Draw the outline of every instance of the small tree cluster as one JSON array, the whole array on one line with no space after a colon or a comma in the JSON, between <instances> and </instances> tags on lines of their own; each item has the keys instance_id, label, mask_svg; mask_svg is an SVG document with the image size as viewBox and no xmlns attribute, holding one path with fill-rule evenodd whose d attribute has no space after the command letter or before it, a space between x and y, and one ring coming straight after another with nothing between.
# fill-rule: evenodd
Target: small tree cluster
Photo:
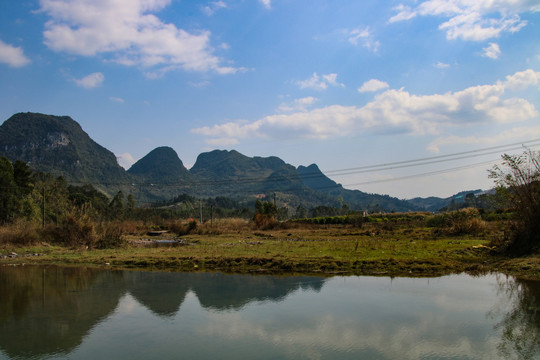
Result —
<instances>
[{"instance_id":1,"label":"small tree cluster","mask_svg":"<svg viewBox=\"0 0 540 360\"><path fill-rule=\"evenodd\" d=\"M271 228L276 226L278 222L277 217L279 212L277 207L273 203L269 202L264 202L257 200L255 204L255 209L256 213L254 219L255 225L259 228Z\"/></svg>"},{"instance_id":2,"label":"small tree cluster","mask_svg":"<svg viewBox=\"0 0 540 360\"><path fill-rule=\"evenodd\" d=\"M540 250L540 153L529 150L520 155L508 155L506 154L502 156L503 161L501 166L497 165L492 168L489 172L490 178L493 178L497 186L497 190L502 199L514 210L515 215L512 232L510 238L506 239L506 245L508 250L513 253L525 253Z\"/></svg>"}]
</instances>

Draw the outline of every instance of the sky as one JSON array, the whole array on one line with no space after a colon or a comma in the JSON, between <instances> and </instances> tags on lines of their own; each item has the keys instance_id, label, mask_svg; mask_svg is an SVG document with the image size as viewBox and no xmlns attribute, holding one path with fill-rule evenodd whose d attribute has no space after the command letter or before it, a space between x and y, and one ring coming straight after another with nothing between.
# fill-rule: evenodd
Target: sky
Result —
<instances>
[{"instance_id":1,"label":"sky","mask_svg":"<svg viewBox=\"0 0 540 360\"><path fill-rule=\"evenodd\" d=\"M172 146L188 169L193 165L200 153L217 149L236 150L247 156L277 156L293 166L317 164L324 173L347 188L404 198L436 196L446 197L463 190L488 189L494 186L486 171L499 161L501 153L523 153L523 144L534 150L540 149L540 0L230 0L208 1L168 0L5 0L0 3L0 122L21 111L70 116L98 143L116 154L120 164L126 168L158 146Z\"/></svg>"}]
</instances>

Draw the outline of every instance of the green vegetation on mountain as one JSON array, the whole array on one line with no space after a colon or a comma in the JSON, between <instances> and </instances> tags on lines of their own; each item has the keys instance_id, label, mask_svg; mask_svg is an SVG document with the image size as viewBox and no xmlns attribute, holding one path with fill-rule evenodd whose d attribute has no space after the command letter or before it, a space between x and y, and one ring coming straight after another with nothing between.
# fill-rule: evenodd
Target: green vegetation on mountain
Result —
<instances>
[{"instance_id":1,"label":"green vegetation on mountain","mask_svg":"<svg viewBox=\"0 0 540 360\"><path fill-rule=\"evenodd\" d=\"M37 171L49 173L55 176L63 176L68 182L82 184L88 183L97 186L111 194L118 190L121 185L129 183L129 175L118 164L114 154L95 142L85 133L77 122L67 116L55 116L36 113L19 113L14 115L0 126L0 156L4 156L12 161L21 160ZM107 186L107 184L114 184L114 186Z\"/></svg>"},{"instance_id":2,"label":"green vegetation on mountain","mask_svg":"<svg viewBox=\"0 0 540 360\"><path fill-rule=\"evenodd\" d=\"M289 216L293 216L298 208L308 209L317 207L342 208L373 211L405 211L418 209L417 203L408 202L385 195L370 194L357 190L349 190L325 176L315 164L296 168L277 157L248 157L236 151L216 150L200 154L191 170L186 169L175 151L169 147L158 147L139 160L127 172L119 166L114 154L96 143L85 133L77 122L66 116L57 116L34 113L20 113L14 115L0 126L0 156L5 156L14 163L17 159L28 164L32 169L62 177L71 185L90 185L103 192L112 199L120 191L126 196L130 195L138 205L151 205L167 201L184 193L197 198L229 197L241 203L252 203L258 198L277 201L278 207L287 209Z\"/></svg>"},{"instance_id":3,"label":"green vegetation on mountain","mask_svg":"<svg viewBox=\"0 0 540 360\"><path fill-rule=\"evenodd\" d=\"M155 149L139 160L129 168L128 173L150 182L159 183L179 183L189 181L193 181L193 177L190 173L184 166L177 154L172 148L163 146Z\"/></svg>"},{"instance_id":4,"label":"green vegetation on mountain","mask_svg":"<svg viewBox=\"0 0 540 360\"><path fill-rule=\"evenodd\" d=\"M369 211L400 211L417 210L416 206L406 201L391 197L387 195L370 194L357 190L351 190L345 189L342 185L335 182L322 173L315 163L307 167L301 166L298 169L298 173L303 183L312 189L329 195L337 199L344 204L349 204L354 207Z\"/></svg>"}]
</instances>

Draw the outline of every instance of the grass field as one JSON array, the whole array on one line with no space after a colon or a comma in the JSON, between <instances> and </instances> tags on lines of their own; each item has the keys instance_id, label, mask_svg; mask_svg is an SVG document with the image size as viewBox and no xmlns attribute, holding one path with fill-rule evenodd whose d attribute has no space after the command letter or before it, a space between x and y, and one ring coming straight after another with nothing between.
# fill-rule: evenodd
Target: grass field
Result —
<instances>
[{"instance_id":1,"label":"grass field","mask_svg":"<svg viewBox=\"0 0 540 360\"><path fill-rule=\"evenodd\" d=\"M177 231L149 232L150 226L134 225L122 235L123 245L110 249L95 249L82 246L63 246L52 243L36 242L29 244L0 243L0 264L18 265L25 264L91 265L115 268L128 268L175 271L215 271L245 273L268 273L341 274L402 276L436 276L445 274L465 272L481 274L492 271L540 279L540 255L516 258L507 258L491 247L493 237L498 236L499 223L486 223L474 231L452 231L451 227L427 227L425 221L412 222L408 219L374 221L357 226L348 224L320 224L288 223L264 230L254 228L252 223L237 219L216 221L211 225L207 223L199 226L188 234L179 236Z\"/></svg>"}]
</instances>

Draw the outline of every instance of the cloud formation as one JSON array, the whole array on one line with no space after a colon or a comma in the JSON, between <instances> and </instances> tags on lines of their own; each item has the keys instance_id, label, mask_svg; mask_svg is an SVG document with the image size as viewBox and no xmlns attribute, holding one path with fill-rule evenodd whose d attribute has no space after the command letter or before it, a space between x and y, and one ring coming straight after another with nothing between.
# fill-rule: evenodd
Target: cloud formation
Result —
<instances>
[{"instance_id":1,"label":"cloud formation","mask_svg":"<svg viewBox=\"0 0 540 360\"><path fill-rule=\"evenodd\" d=\"M484 53L483 54L484 57L487 57L493 59L498 59L500 56L501 55L501 51L499 45L496 43L489 43L489 46L485 48L483 48Z\"/></svg>"},{"instance_id":2,"label":"cloud formation","mask_svg":"<svg viewBox=\"0 0 540 360\"><path fill-rule=\"evenodd\" d=\"M474 124L511 123L533 119L539 117L539 112L532 103L522 98L508 97L508 92L540 84L540 73L529 69L506 77L506 81L499 81L494 84L473 86L460 91L429 95L415 95L404 90L389 89L375 96L374 100L361 107L334 105L286 114L271 115L252 122L246 121L230 122L222 124L192 129L192 133L198 134L212 138L226 138L239 139L255 137L323 139L367 132L380 134L397 133L420 135L439 135L444 127L461 127Z\"/></svg>"},{"instance_id":3,"label":"cloud formation","mask_svg":"<svg viewBox=\"0 0 540 360\"><path fill-rule=\"evenodd\" d=\"M369 92L376 92L383 89L389 88L389 84L385 82L375 79L371 79L363 84L358 90L360 93Z\"/></svg>"},{"instance_id":4,"label":"cloud formation","mask_svg":"<svg viewBox=\"0 0 540 360\"><path fill-rule=\"evenodd\" d=\"M452 145L452 146L464 144L483 145L487 146L511 143L524 140L524 134L526 134L529 138L534 139L540 138L540 126L536 126L534 127L518 127L507 130L495 135L491 135L486 137L470 136L463 137L459 136L449 136L438 138L433 141L428 145L427 149L432 152L439 153L441 147L448 145Z\"/></svg>"},{"instance_id":5,"label":"cloud formation","mask_svg":"<svg viewBox=\"0 0 540 360\"><path fill-rule=\"evenodd\" d=\"M347 30L346 33L347 37L347 41L353 45L356 46L360 45L366 48L375 53L377 53L380 46L380 42L373 39L373 35L368 25L367 27L363 28L359 27L351 30Z\"/></svg>"},{"instance_id":6,"label":"cloud formation","mask_svg":"<svg viewBox=\"0 0 540 360\"><path fill-rule=\"evenodd\" d=\"M271 7L271 0L259 0L259 1L266 9L270 9Z\"/></svg>"},{"instance_id":7,"label":"cloud formation","mask_svg":"<svg viewBox=\"0 0 540 360\"><path fill-rule=\"evenodd\" d=\"M299 81L297 83L300 88L303 89L326 90L329 85L334 86L344 87L344 84L337 82L337 73L332 73L320 76L315 72L311 77L305 80Z\"/></svg>"},{"instance_id":8,"label":"cloud formation","mask_svg":"<svg viewBox=\"0 0 540 360\"><path fill-rule=\"evenodd\" d=\"M221 1L214 1L203 7L202 10L206 15L210 16L214 14L217 11L221 9L227 8L227 4L223 1L219 0Z\"/></svg>"},{"instance_id":9,"label":"cloud formation","mask_svg":"<svg viewBox=\"0 0 540 360\"><path fill-rule=\"evenodd\" d=\"M4 63L12 67L22 67L31 63L31 60L24 55L22 48L13 46L5 43L0 39L0 63Z\"/></svg>"},{"instance_id":10,"label":"cloud formation","mask_svg":"<svg viewBox=\"0 0 540 360\"><path fill-rule=\"evenodd\" d=\"M104 81L105 77L104 76L101 72L97 72L88 75L80 79L74 79L73 81L75 82L77 86L82 87L88 89L95 88L101 86Z\"/></svg>"},{"instance_id":11,"label":"cloud formation","mask_svg":"<svg viewBox=\"0 0 540 360\"><path fill-rule=\"evenodd\" d=\"M115 97L111 96L110 98L109 96L109 100L113 102L122 103L122 104L126 102L125 101L124 99L119 97Z\"/></svg>"},{"instance_id":12,"label":"cloud formation","mask_svg":"<svg viewBox=\"0 0 540 360\"><path fill-rule=\"evenodd\" d=\"M315 103L318 99L310 96L311 97L306 97L298 99L296 99L291 102L286 103L282 103L278 108L279 113L280 112L288 112L303 111L307 111L307 108Z\"/></svg>"},{"instance_id":13,"label":"cloud formation","mask_svg":"<svg viewBox=\"0 0 540 360\"><path fill-rule=\"evenodd\" d=\"M126 152L118 155L116 155L116 157L118 164L127 170L136 162L134 158L130 153Z\"/></svg>"},{"instance_id":14,"label":"cloud formation","mask_svg":"<svg viewBox=\"0 0 540 360\"><path fill-rule=\"evenodd\" d=\"M45 25L44 37L46 45L53 50L81 56L95 56L99 54L111 54L111 60L127 66L158 67L170 69L180 68L185 70L202 72L213 71L222 74L236 73L238 68L221 65L219 58L214 55L210 42L210 31L204 30L193 33L178 28L173 24L162 22L154 13L168 6L171 0L123 0L105 1L83 0L40 0L41 10L51 18Z\"/></svg>"},{"instance_id":15,"label":"cloud formation","mask_svg":"<svg viewBox=\"0 0 540 360\"><path fill-rule=\"evenodd\" d=\"M505 32L514 33L527 25L527 21L521 19L519 14L527 12L540 12L540 6L537 0L500 0L496 1L490 0L425 0L414 8L401 4L394 8L396 14L388 20L391 23L409 20L419 16L434 16L443 17L448 20L439 25L439 29L445 31L447 39L451 40L456 39L475 41L482 41L498 37Z\"/></svg>"}]
</instances>

